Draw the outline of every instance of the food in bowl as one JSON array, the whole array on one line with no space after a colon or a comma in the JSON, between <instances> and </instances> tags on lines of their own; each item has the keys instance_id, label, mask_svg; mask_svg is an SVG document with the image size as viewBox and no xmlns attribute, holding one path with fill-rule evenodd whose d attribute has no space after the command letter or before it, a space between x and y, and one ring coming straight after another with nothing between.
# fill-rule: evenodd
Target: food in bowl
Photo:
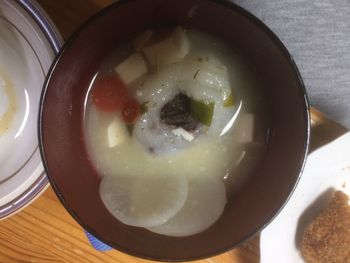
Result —
<instances>
[{"instance_id":1,"label":"food in bowl","mask_svg":"<svg viewBox=\"0 0 350 263\"><path fill-rule=\"evenodd\" d=\"M85 229L102 241L119 250L135 256L164 261L183 261L204 258L229 250L250 238L268 224L283 206L293 190L300 175L308 148L310 123L307 98L303 84L292 58L278 38L264 25L251 15L232 3L208 0L169 1L157 0L139 0L135 1L118 1L98 14L81 27L66 43L51 69L44 89L41 103L39 127L40 148L45 166L51 185L66 208ZM246 113L258 112L254 119L254 127L261 127L260 122L269 124L265 134L259 138L259 132L254 134L254 142L246 144L247 152L237 168L240 176L234 177L233 171L224 181L227 202L222 213L214 224L197 234L180 237L158 234L143 227L136 227L123 223L110 213L101 199L100 189L103 170L98 168L98 163L92 152L97 152L89 141L88 124L94 82L109 59L114 62L108 68L112 72L137 50L131 43L124 57L111 59L122 43L133 42L132 37L151 28L180 25L188 31L203 32L226 43L232 52L217 59L230 70L227 60L239 61L233 69L238 72L248 72L249 77L242 81L244 74L229 75L240 77L236 80L230 79L235 105L240 102L240 92L245 91L250 94L248 86L252 86L257 92L242 104ZM183 153L192 148L194 141L206 136L202 134L190 141L186 141L177 149L163 147L155 149L154 154L147 149L148 140L138 142L144 151L155 156L160 154L164 157ZM261 161L254 161L248 154L262 143ZM169 37L174 30L174 26L168 34L158 38L155 30L151 42L146 45L151 46ZM117 110L121 122L125 127L126 123L120 114L123 110ZM137 43L147 42L147 33ZM165 219L175 212L163 213ZM130 165L140 161L130 158ZM268 119L260 118L265 111ZM134 133L132 140L137 141ZM238 160L232 159L232 165ZM247 176L241 171L247 171Z\"/></svg>"},{"instance_id":2,"label":"food in bowl","mask_svg":"<svg viewBox=\"0 0 350 263\"><path fill-rule=\"evenodd\" d=\"M335 191L333 198L326 209L311 221L311 222L304 231L301 244L301 251L306 262L313 263L325 263L331 262L338 263L349 262L350 254L350 238L349 234L350 228L350 214L349 197L341 191Z\"/></svg>"},{"instance_id":3,"label":"food in bowl","mask_svg":"<svg viewBox=\"0 0 350 263\"><path fill-rule=\"evenodd\" d=\"M124 224L146 228L150 231L167 236L187 236L197 234L207 229L219 219L226 206L227 198L250 173L260 161L264 152L268 126L268 120L263 96L249 69L233 48L220 39L196 30L187 30L179 26L171 29L157 28L147 30L131 40L117 47L101 65L91 81L86 100L85 119L85 135L88 151L95 168L101 177L100 196L104 204L111 214Z\"/></svg>"}]
</instances>

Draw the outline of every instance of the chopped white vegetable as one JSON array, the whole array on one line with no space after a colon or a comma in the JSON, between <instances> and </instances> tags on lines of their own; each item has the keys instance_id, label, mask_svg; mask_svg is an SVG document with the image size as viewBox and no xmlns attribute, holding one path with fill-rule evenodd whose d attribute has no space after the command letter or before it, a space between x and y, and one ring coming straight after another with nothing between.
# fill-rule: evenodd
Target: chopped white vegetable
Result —
<instances>
[{"instance_id":1,"label":"chopped white vegetable","mask_svg":"<svg viewBox=\"0 0 350 263\"><path fill-rule=\"evenodd\" d=\"M221 179L214 177L198 177L196 178L192 178L189 182L187 199L181 210L172 218L162 225L148 228L149 231L169 236L175 236L180 237L193 235L201 232L205 230L215 223L222 214L227 201L226 198L226 191L225 186Z\"/></svg>"},{"instance_id":2,"label":"chopped white vegetable","mask_svg":"<svg viewBox=\"0 0 350 263\"><path fill-rule=\"evenodd\" d=\"M110 123L107 129L107 133L108 145L111 149L112 148L122 143L128 139L130 135L129 134L126 127L125 126L120 120L115 119L114 121Z\"/></svg>"},{"instance_id":3,"label":"chopped white vegetable","mask_svg":"<svg viewBox=\"0 0 350 263\"><path fill-rule=\"evenodd\" d=\"M145 31L135 38L134 43L133 43L136 50L139 51L147 45L151 39L153 34L153 31L149 29Z\"/></svg>"},{"instance_id":4,"label":"chopped white vegetable","mask_svg":"<svg viewBox=\"0 0 350 263\"><path fill-rule=\"evenodd\" d=\"M176 176L164 173L163 175L145 176L144 175L138 176L133 175L103 176L100 186L100 195L103 202L109 212L124 224L141 227L150 227L162 224L171 218L181 210L187 198L188 190L188 180L185 176L179 175Z\"/></svg>"},{"instance_id":5,"label":"chopped white vegetable","mask_svg":"<svg viewBox=\"0 0 350 263\"><path fill-rule=\"evenodd\" d=\"M173 130L172 129L172 133L178 136L180 136L184 138L186 140L190 142L194 139L194 138L193 134L192 134L184 129L180 127L178 128L177 128Z\"/></svg>"},{"instance_id":6,"label":"chopped white vegetable","mask_svg":"<svg viewBox=\"0 0 350 263\"><path fill-rule=\"evenodd\" d=\"M166 39L151 46L144 48L143 51L149 61L151 65L163 65L177 62L184 58L189 52L190 47L189 46L189 41L185 32L181 27L177 27L170 37Z\"/></svg>"},{"instance_id":7,"label":"chopped white vegetable","mask_svg":"<svg viewBox=\"0 0 350 263\"><path fill-rule=\"evenodd\" d=\"M124 61L122 63L115 67L115 71L119 74L120 78L124 81L125 84L129 84L137 79L143 75L147 72L147 67L145 62L141 54L139 53L135 53L129 57Z\"/></svg>"},{"instance_id":8,"label":"chopped white vegetable","mask_svg":"<svg viewBox=\"0 0 350 263\"><path fill-rule=\"evenodd\" d=\"M238 122L236 128L236 140L239 142L244 143L253 142L254 140L254 126L255 118L253 114L249 113L242 113L238 120Z\"/></svg>"},{"instance_id":9,"label":"chopped white vegetable","mask_svg":"<svg viewBox=\"0 0 350 263\"><path fill-rule=\"evenodd\" d=\"M190 46L188 38L184 30L180 27L176 27L171 37L175 47L177 48L176 52L177 52L178 57L183 58L188 54L190 50Z\"/></svg>"}]
</instances>

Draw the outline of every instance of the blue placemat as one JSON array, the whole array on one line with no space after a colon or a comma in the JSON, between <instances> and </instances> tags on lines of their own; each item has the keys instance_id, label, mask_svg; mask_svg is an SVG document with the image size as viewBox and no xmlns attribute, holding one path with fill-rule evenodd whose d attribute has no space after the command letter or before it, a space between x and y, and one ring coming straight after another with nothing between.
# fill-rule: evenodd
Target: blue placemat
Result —
<instances>
[{"instance_id":1,"label":"blue placemat","mask_svg":"<svg viewBox=\"0 0 350 263\"><path fill-rule=\"evenodd\" d=\"M104 252L104 251L108 251L112 249L110 246L104 243L96 238L88 232L85 229L84 231L90 243L96 250Z\"/></svg>"}]
</instances>

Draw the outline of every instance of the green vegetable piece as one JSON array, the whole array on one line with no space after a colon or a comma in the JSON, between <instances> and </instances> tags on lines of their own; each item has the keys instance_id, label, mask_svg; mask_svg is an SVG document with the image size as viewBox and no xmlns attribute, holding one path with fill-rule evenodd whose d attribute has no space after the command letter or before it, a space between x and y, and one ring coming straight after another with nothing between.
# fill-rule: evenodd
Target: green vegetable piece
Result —
<instances>
[{"instance_id":1,"label":"green vegetable piece","mask_svg":"<svg viewBox=\"0 0 350 263\"><path fill-rule=\"evenodd\" d=\"M196 120L202 124L207 126L210 127L212 120L215 104L214 102L206 103L202 101L197 101L193 99L191 99L191 116Z\"/></svg>"},{"instance_id":2,"label":"green vegetable piece","mask_svg":"<svg viewBox=\"0 0 350 263\"><path fill-rule=\"evenodd\" d=\"M148 110L148 106L147 108L148 101L145 101L147 102L142 102L144 103L140 104L140 115L141 115L145 114Z\"/></svg>"},{"instance_id":3,"label":"green vegetable piece","mask_svg":"<svg viewBox=\"0 0 350 263\"><path fill-rule=\"evenodd\" d=\"M225 107L229 107L234 106L234 99L232 94L231 92L230 96L225 99L224 102L223 106Z\"/></svg>"}]
</instances>

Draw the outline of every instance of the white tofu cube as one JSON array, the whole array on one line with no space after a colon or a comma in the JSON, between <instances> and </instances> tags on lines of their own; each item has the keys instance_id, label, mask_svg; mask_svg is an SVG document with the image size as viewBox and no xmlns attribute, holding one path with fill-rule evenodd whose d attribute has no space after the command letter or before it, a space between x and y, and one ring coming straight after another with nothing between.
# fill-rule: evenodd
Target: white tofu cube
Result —
<instances>
[{"instance_id":1,"label":"white tofu cube","mask_svg":"<svg viewBox=\"0 0 350 263\"><path fill-rule=\"evenodd\" d=\"M165 39L164 40L153 45L145 48L143 50L144 53L151 65L158 66L177 62L184 58L188 54L190 49L189 45L189 41L185 32L181 27L177 27L170 37Z\"/></svg>"},{"instance_id":2,"label":"white tofu cube","mask_svg":"<svg viewBox=\"0 0 350 263\"><path fill-rule=\"evenodd\" d=\"M124 61L122 63L115 67L115 70L126 85L131 83L143 75L147 72L147 67L144 59L140 53L135 53L129 57Z\"/></svg>"},{"instance_id":3,"label":"white tofu cube","mask_svg":"<svg viewBox=\"0 0 350 263\"><path fill-rule=\"evenodd\" d=\"M114 121L110 123L107 129L107 134L108 146L111 148L115 147L118 145L119 145L129 139L130 136L124 123L122 123L122 121L118 119L115 119Z\"/></svg>"},{"instance_id":4,"label":"white tofu cube","mask_svg":"<svg viewBox=\"0 0 350 263\"><path fill-rule=\"evenodd\" d=\"M182 59L183 58L189 53L190 49L189 41L187 36L185 32L181 27L177 27L174 31L171 37L172 40L176 49L177 56L181 58Z\"/></svg>"}]
</instances>

